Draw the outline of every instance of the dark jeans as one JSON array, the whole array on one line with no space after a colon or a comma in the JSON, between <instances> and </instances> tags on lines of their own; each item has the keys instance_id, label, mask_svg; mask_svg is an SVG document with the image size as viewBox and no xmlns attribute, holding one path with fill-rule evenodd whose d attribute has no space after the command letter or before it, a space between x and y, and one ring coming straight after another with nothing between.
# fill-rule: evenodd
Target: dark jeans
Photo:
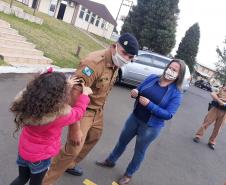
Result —
<instances>
[{"instance_id":1,"label":"dark jeans","mask_svg":"<svg viewBox=\"0 0 226 185\"><path fill-rule=\"evenodd\" d=\"M160 133L161 129L161 127L156 128L148 126L147 124L141 121L134 116L134 114L131 114L129 118L127 120L119 138L118 142L115 147L114 149L107 159L109 161L113 163L115 163L125 150L128 143L136 136L136 141L134 153L133 157L131 161L126 170L125 175L130 176L130 177L137 171L141 164L144 159L146 151L148 147L156 138Z\"/></svg>"},{"instance_id":2,"label":"dark jeans","mask_svg":"<svg viewBox=\"0 0 226 185\"><path fill-rule=\"evenodd\" d=\"M25 167L19 166L19 176L9 185L25 185L28 181L30 179L29 185L41 185L43 179L48 169L46 169L46 170L36 174L33 174L31 173L29 168L27 167Z\"/></svg>"}]
</instances>

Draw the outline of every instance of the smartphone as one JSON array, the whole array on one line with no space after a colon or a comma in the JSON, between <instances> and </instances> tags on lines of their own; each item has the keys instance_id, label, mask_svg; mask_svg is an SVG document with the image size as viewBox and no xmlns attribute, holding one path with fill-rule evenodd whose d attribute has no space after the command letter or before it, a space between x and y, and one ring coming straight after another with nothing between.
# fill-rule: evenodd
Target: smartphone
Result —
<instances>
[{"instance_id":1,"label":"smartphone","mask_svg":"<svg viewBox=\"0 0 226 185\"><path fill-rule=\"evenodd\" d=\"M84 83L84 80L80 79L79 79L78 83Z\"/></svg>"}]
</instances>

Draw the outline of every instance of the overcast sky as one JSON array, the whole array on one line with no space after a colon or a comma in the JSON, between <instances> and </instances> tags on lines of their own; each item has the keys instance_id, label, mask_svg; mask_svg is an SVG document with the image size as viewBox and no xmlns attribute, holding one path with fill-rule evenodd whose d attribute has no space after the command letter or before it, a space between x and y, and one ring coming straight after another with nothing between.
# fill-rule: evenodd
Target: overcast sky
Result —
<instances>
[{"instance_id":1,"label":"overcast sky","mask_svg":"<svg viewBox=\"0 0 226 185\"><path fill-rule=\"evenodd\" d=\"M202 64L209 67L214 68L214 64L217 60L216 47L221 45L221 48L226 35L226 26L225 22L226 14L226 0L179 0L179 7L180 11L177 29L176 38L177 43L175 47L172 52L174 55L176 51L181 40L188 28L194 24L194 23L198 22L200 26L200 35L201 33L200 41L199 50L197 58L197 61ZM113 16L115 18L116 18L120 5L122 1L120 0L92 0L100 3L105 4ZM127 15L129 9L126 7L122 7L119 15ZM122 24L122 21L118 21L119 26L117 27L119 31ZM136 0L133 0L134 4L136 4Z\"/></svg>"}]
</instances>

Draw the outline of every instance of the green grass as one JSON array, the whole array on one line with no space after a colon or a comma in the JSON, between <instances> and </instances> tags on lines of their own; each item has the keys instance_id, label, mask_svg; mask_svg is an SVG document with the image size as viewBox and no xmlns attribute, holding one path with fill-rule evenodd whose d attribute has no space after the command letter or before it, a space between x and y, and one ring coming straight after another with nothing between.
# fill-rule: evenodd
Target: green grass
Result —
<instances>
[{"instance_id":1,"label":"green grass","mask_svg":"<svg viewBox=\"0 0 226 185\"><path fill-rule=\"evenodd\" d=\"M0 57L0 66L5 65L5 63Z\"/></svg>"},{"instance_id":2,"label":"green grass","mask_svg":"<svg viewBox=\"0 0 226 185\"><path fill-rule=\"evenodd\" d=\"M7 66L9 64L5 63L5 61L3 59L3 58L0 54L0 66Z\"/></svg>"},{"instance_id":3,"label":"green grass","mask_svg":"<svg viewBox=\"0 0 226 185\"><path fill-rule=\"evenodd\" d=\"M36 15L44 20L44 24L40 25L23 20L12 15L7 15L3 13L0 13L0 18L10 23L13 28L19 31L19 33L27 38L27 40L35 44L37 49L43 51L45 56L53 60L55 65L62 67L71 67L73 68L78 66L79 60L90 52L101 49L103 48L76 28L73 26L62 21L56 19L40 12L37 12ZM32 14L34 10L18 2L14 1L12 5L22 8L26 12ZM78 44L82 44L82 47L79 58L74 55L76 51ZM5 2L9 2L8 0L4 0Z\"/></svg>"},{"instance_id":4,"label":"green grass","mask_svg":"<svg viewBox=\"0 0 226 185\"><path fill-rule=\"evenodd\" d=\"M106 45L110 45L116 42L113 41L100 36L93 34L92 34L94 37L102 42Z\"/></svg>"}]
</instances>

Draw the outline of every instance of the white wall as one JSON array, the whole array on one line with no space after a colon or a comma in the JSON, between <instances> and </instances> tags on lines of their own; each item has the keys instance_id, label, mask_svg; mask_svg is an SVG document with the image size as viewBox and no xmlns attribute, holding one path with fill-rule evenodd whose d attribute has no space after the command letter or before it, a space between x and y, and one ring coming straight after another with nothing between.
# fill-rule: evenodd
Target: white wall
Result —
<instances>
[{"instance_id":1,"label":"white wall","mask_svg":"<svg viewBox=\"0 0 226 185\"><path fill-rule=\"evenodd\" d=\"M22 0L17 0L17 1L22 3Z\"/></svg>"},{"instance_id":2,"label":"white wall","mask_svg":"<svg viewBox=\"0 0 226 185\"><path fill-rule=\"evenodd\" d=\"M47 14L49 13L50 1L51 0L41 0L39 7L39 11Z\"/></svg>"},{"instance_id":3,"label":"white wall","mask_svg":"<svg viewBox=\"0 0 226 185\"><path fill-rule=\"evenodd\" d=\"M104 31L103 36L108 39L110 39L113 31L114 30L114 26L111 24L109 24L107 30Z\"/></svg>"},{"instance_id":4,"label":"white wall","mask_svg":"<svg viewBox=\"0 0 226 185\"><path fill-rule=\"evenodd\" d=\"M28 6L31 7L33 2L33 0L29 0Z\"/></svg>"},{"instance_id":5,"label":"white wall","mask_svg":"<svg viewBox=\"0 0 226 185\"><path fill-rule=\"evenodd\" d=\"M68 4L67 7L66 7L64 15L63 20L64 21L68 23L72 23L71 22L73 16L73 13L75 8L74 7L70 7Z\"/></svg>"},{"instance_id":6,"label":"white wall","mask_svg":"<svg viewBox=\"0 0 226 185\"><path fill-rule=\"evenodd\" d=\"M113 31L114 27L112 24L108 23L106 28L101 28L102 22L104 21L101 17L98 27L96 26L95 25L97 18L92 25L90 22L89 24L91 17L90 15L89 22L85 21L86 14L85 13L83 19L79 18L79 16L81 7L80 5L79 10L75 23L75 27L76 26L85 30L87 30L88 27L88 31L95 34L105 38L110 39L111 35Z\"/></svg>"},{"instance_id":7,"label":"white wall","mask_svg":"<svg viewBox=\"0 0 226 185\"><path fill-rule=\"evenodd\" d=\"M97 18L94 22L94 24L89 24L91 17L90 15L89 22L85 21L86 12L84 15L83 19L79 18L80 11L82 7L80 4L79 8L75 23L75 27L76 26L85 30L88 28L88 31L95 34L105 38L110 39L113 31L114 27L112 24L108 23L106 24L108 25L103 28L101 28L102 22L104 21L101 17L98 27L96 26L95 25ZM63 19L64 22L71 23L75 7L71 7L68 5L67 5ZM52 0L41 0L39 7L39 11L44 13L49 14L50 2ZM61 4L59 4L56 10L56 17L57 17L60 5ZM33 0L31 0L29 0L29 5L31 8Z\"/></svg>"},{"instance_id":8,"label":"white wall","mask_svg":"<svg viewBox=\"0 0 226 185\"><path fill-rule=\"evenodd\" d=\"M79 13L78 15L75 22L75 26L77 26L78 27L86 30L88 26L88 22L85 21L79 18Z\"/></svg>"}]
</instances>

